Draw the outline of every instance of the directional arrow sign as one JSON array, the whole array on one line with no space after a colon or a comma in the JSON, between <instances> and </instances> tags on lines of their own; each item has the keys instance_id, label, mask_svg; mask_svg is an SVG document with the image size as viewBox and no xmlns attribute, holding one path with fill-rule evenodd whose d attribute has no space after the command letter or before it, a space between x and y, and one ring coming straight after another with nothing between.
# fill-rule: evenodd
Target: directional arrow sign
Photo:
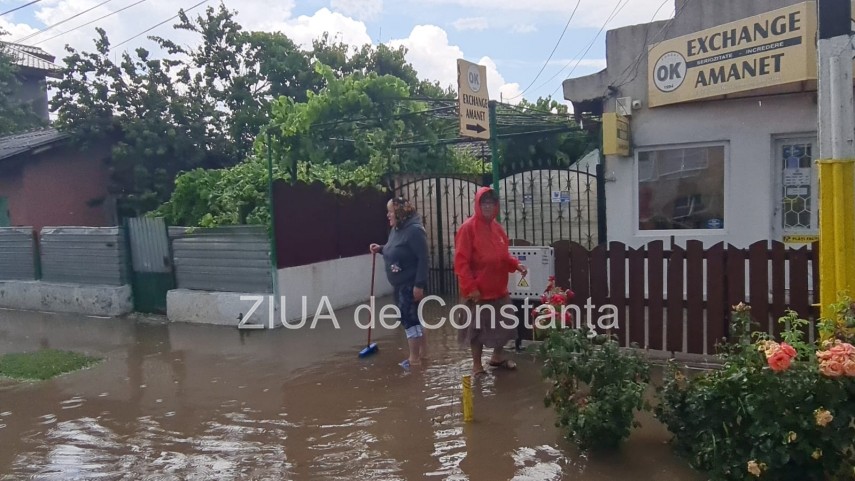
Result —
<instances>
[{"instance_id":1,"label":"directional arrow sign","mask_svg":"<svg viewBox=\"0 0 855 481\"><path fill-rule=\"evenodd\" d=\"M486 80L486 67L460 59L457 61L458 75L458 101L460 124L460 136L486 140L490 138L489 113L489 98Z\"/></svg>"}]
</instances>

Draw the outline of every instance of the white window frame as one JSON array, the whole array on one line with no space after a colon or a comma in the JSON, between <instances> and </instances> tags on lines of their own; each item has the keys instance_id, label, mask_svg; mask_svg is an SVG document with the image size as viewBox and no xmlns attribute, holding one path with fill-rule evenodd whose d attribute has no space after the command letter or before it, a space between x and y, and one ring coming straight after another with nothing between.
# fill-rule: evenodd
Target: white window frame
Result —
<instances>
[{"instance_id":1,"label":"white window frame","mask_svg":"<svg viewBox=\"0 0 855 481\"><path fill-rule=\"evenodd\" d=\"M732 217L729 209L730 187L730 142L725 140L689 143L652 145L635 148L633 159L633 221L633 231L635 236L642 238L660 238L664 235L670 236L707 237L713 236L717 237L728 235L733 220L727 221ZM639 187L640 181L639 170L641 154L647 152L696 148L704 147L720 147L724 148L723 161L723 201L724 227L720 229L678 229L642 230L639 226Z\"/></svg>"}]
</instances>

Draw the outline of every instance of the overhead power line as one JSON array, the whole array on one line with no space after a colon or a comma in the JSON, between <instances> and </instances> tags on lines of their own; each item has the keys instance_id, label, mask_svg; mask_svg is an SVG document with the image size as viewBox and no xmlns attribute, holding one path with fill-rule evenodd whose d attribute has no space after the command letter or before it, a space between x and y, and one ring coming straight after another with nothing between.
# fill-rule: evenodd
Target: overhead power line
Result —
<instances>
[{"instance_id":1,"label":"overhead power line","mask_svg":"<svg viewBox=\"0 0 855 481\"><path fill-rule=\"evenodd\" d=\"M528 86L521 92L517 95L508 99L511 100L521 97L532 87L548 65L554 54L560 44L570 25L581 2L581 0L577 0L577 3L565 25L564 29L556 42L554 47L538 73Z\"/></svg>"},{"instance_id":2,"label":"overhead power line","mask_svg":"<svg viewBox=\"0 0 855 481\"><path fill-rule=\"evenodd\" d=\"M138 0L137 2L133 3L115 11L73 28L48 38L35 43L34 45L38 45L45 42L49 41L74 31L111 16L119 13L123 11L146 1L148 0Z\"/></svg>"},{"instance_id":3,"label":"overhead power line","mask_svg":"<svg viewBox=\"0 0 855 481\"><path fill-rule=\"evenodd\" d=\"M15 41L14 43L21 43L26 41L40 34L53 28L76 18L105 4L113 0L104 0L104 1L96 5L54 24L45 27L29 35Z\"/></svg>"},{"instance_id":4,"label":"overhead power line","mask_svg":"<svg viewBox=\"0 0 855 481\"><path fill-rule=\"evenodd\" d=\"M30 2L25 4L0 13L0 16L3 16L7 14L11 13L29 6L38 3L42 1L43 0L34 0Z\"/></svg>"},{"instance_id":5,"label":"overhead power line","mask_svg":"<svg viewBox=\"0 0 855 481\"><path fill-rule=\"evenodd\" d=\"M114 48L122 45L164 24L178 17L181 14L177 14L133 36L113 46ZM203 0L184 10L185 13L198 7L211 0Z\"/></svg>"}]
</instances>

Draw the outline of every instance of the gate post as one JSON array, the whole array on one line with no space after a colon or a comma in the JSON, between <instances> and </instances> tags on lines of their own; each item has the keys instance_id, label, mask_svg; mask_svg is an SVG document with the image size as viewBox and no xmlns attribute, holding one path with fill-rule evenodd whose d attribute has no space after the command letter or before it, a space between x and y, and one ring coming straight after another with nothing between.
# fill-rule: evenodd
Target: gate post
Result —
<instances>
[{"instance_id":1,"label":"gate post","mask_svg":"<svg viewBox=\"0 0 855 481\"><path fill-rule=\"evenodd\" d=\"M605 185L605 167L603 160L602 151L600 151L600 161L596 166L597 201L598 236L598 245L607 244L606 204Z\"/></svg>"},{"instance_id":2,"label":"gate post","mask_svg":"<svg viewBox=\"0 0 855 481\"><path fill-rule=\"evenodd\" d=\"M434 181L436 185L436 213L435 217L437 224L438 254L439 259L440 277L439 281L440 287L440 291L444 294L446 294L446 268L444 252L444 220L442 214L442 189L440 183L441 179L435 176Z\"/></svg>"}]
</instances>

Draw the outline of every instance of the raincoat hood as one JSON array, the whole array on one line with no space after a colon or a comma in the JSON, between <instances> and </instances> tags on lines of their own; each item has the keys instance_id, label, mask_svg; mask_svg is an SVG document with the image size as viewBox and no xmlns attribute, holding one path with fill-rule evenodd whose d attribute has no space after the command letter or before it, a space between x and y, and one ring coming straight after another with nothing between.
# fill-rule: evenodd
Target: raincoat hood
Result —
<instances>
[{"instance_id":1,"label":"raincoat hood","mask_svg":"<svg viewBox=\"0 0 855 481\"><path fill-rule=\"evenodd\" d=\"M496 195L493 188L488 186L484 186L479 188L476 192L474 203L474 216L479 220L484 221L488 221L493 219L487 219L484 215L481 208L481 202L484 197L488 194Z\"/></svg>"}]
</instances>

